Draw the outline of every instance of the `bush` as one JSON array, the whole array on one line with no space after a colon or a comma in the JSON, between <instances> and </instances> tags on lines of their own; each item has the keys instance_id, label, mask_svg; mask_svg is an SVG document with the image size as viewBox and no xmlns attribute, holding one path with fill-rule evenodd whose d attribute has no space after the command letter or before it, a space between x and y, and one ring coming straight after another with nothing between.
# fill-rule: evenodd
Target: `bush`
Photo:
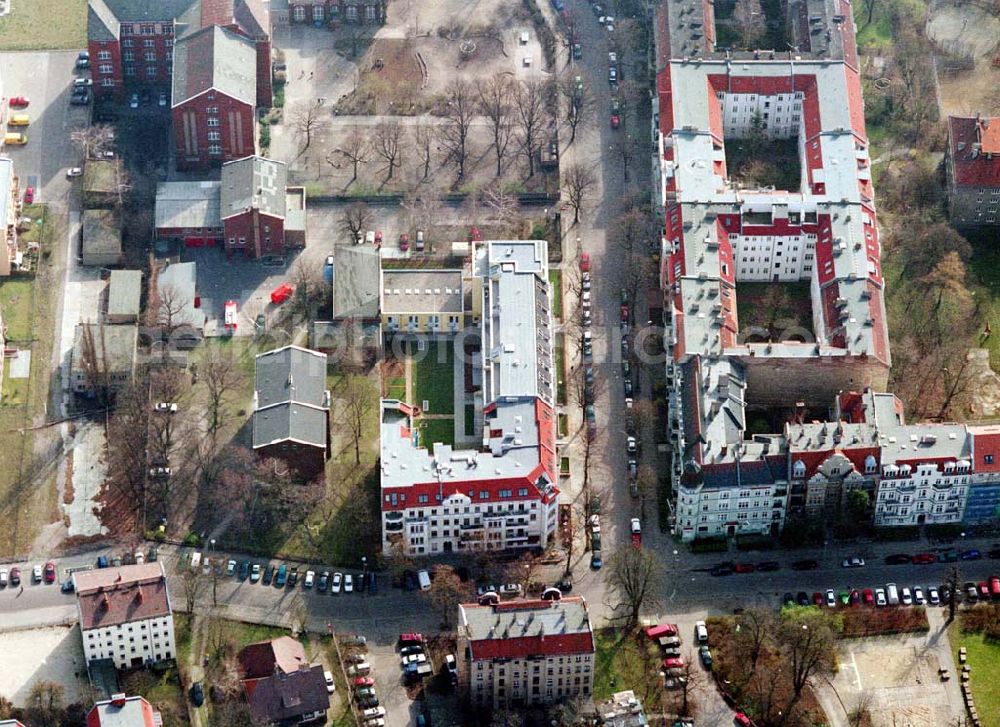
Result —
<instances>
[{"instance_id":1,"label":"bush","mask_svg":"<svg viewBox=\"0 0 1000 727\"><path fill-rule=\"evenodd\" d=\"M746 535L736 537L736 548L741 551L762 550L770 550L774 548L775 544L774 540L769 537L761 535Z\"/></svg>"},{"instance_id":2,"label":"bush","mask_svg":"<svg viewBox=\"0 0 1000 727\"><path fill-rule=\"evenodd\" d=\"M193 532L189 532L183 540L183 545L190 547L195 547L199 545L200 539L197 533Z\"/></svg>"},{"instance_id":3,"label":"bush","mask_svg":"<svg viewBox=\"0 0 1000 727\"><path fill-rule=\"evenodd\" d=\"M909 633L920 633L929 631L929 624L924 606L911 608L891 607L874 609L866 608L845 608L838 611L843 623L842 637L860 637Z\"/></svg>"},{"instance_id":4,"label":"bush","mask_svg":"<svg viewBox=\"0 0 1000 727\"><path fill-rule=\"evenodd\" d=\"M981 632L991 639L1000 639L1000 605L994 604L978 604L962 612L961 619L961 625L963 632Z\"/></svg>"},{"instance_id":5,"label":"bush","mask_svg":"<svg viewBox=\"0 0 1000 727\"><path fill-rule=\"evenodd\" d=\"M728 541L724 539L711 538L713 539L703 539L694 541L690 545L691 553L709 553L726 552L728 549Z\"/></svg>"},{"instance_id":6,"label":"bush","mask_svg":"<svg viewBox=\"0 0 1000 727\"><path fill-rule=\"evenodd\" d=\"M270 125L262 125L260 128L259 139L259 143L262 150L269 148L270 142Z\"/></svg>"}]
</instances>

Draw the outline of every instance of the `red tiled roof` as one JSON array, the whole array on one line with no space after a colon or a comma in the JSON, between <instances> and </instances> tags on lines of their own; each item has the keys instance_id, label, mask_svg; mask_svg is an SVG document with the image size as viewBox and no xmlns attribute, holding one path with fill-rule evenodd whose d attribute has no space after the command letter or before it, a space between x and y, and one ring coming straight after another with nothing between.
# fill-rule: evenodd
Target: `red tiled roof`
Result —
<instances>
[{"instance_id":1,"label":"red tiled roof","mask_svg":"<svg viewBox=\"0 0 1000 727\"><path fill-rule=\"evenodd\" d=\"M949 151L952 161L954 184L960 187L987 187L1000 186L1000 117L978 119L974 117L948 117L949 135ZM976 143L980 145L978 152L973 148Z\"/></svg>"},{"instance_id":2,"label":"red tiled roof","mask_svg":"<svg viewBox=\"0 0 1000 727\"><path fill-rule=\"evenodd\" d=\"M288 636L273 639L249 645L239 652L238 657L242 679L258 679L274 675L276 667L282 673L288 674L298 671L301 666L309 664L302 643Z\"/></svg>"},{"instance_id":3,"label":"red tiled roof","mask_svg":"<svg viewBox=\"0 0 1000 727\"><path fill-rule=\"evenodd\" d=\"M159 563L152 563L76 573L74 579L81 619L81 629L85 630L170 615L171 611L169 603L165 576Z\"/></svg>"},{"instance_id":4,"label":"red tiled roof","mask_svg":"<svg viewBox=\"0 0 1000 727\"><path fill-rule=\"evenodd\" d=\"M473 660L505 658L525 658L536 655L564 655L590 653L595 649L591 632L543 636L519 637L474 641L470 643Z\"/></svg>"},{"instance_id":5,"label":"red tiled roof","mask_svg":"<svg viewBox=\"0 0 1000 727\"><path fill-rule=\"evenodd\" d=\"M163 722L157 720L158 714L147 700L140 696L124 697L120 695L109 700L96 703L87 716L87 727L155 727Z\"/></svg>"}]
</instances>

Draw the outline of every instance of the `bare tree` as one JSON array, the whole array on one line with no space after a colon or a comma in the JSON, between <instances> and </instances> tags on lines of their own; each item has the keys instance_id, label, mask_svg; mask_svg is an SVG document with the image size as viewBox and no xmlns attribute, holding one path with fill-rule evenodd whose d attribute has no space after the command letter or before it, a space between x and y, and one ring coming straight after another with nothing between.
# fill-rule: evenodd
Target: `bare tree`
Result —
<instances>
[{"instance_id":1,"label":"bare tree","mask_svg":"<svg viewBox=\"0 0 1000 727\"><path fill-rule=\"evenodd\" d=\"M204 589L205 582L197 568L187 567L186 562L182 560L180 565L181 571L181 580L186 609L189 614L193 614L197 601Z\"/></svg>"},{"instance_id":2,"label":"bare tree","mask_svg":"<svg viewBox=\"0 0 1000 727\"><path fill-rule=\"evenodd\" d=\"M832 670L836 662L835 635L828 615L804 610L784 619L777 633L778 642L785 655L785 663L788 664L793 692L793 697L789 709L796 704L806 686L810 683L814 675Z\"/></svg>"},{"instance_id":3,"label":"bare tree","mask_svg":"<svg viewBox=\"0 0 1000 727\"><path fill-rule=\"evenodd\" d=\"M434 130L432 125L425 120L421 120L412 127L414 145L421 161L422 169L422 179L425 180L428 178L433 157L433 152Z\"/></svg>"},{"instance_id":4,"label":"bare tree","mask_svg":"<svg viewBox=\"0 0 1000 727\"><path fill-rule=\"evenodd\" d=\"M594 94L583 82L581 78L578 76L574 78L568 78L561 84L561 90L567 105L567 113L566 120L571 130L570 145L574 142L578 129L592 120L596 110L596 99Z\"/></svg>"},{"instance_id":5,"label":"bare tree","mask_svg":"<svg viewBox=\"0 0 1000 727\"><path fill-rule=\"evenodd\" d=\"M339 220L339 228L343 232L350 238L351 243L355 243L362 235L362 231L370 226L374 218L372 213L367 204L361 201L357 201L350 204L344 211Z\"/></svg>"},{"instance_id":6,"label":"bare tree","mask_svg":"<svg viewBox=\"0 0 1000 727\"><path fill-rule=\"evenodd\" d=\"M442 210L442 203L440 198L432 194L410 193L405 197L401 203L409 218L409 225L426 231L433 227L440 218Z\"/></svg>"},{"instance_id":7,"label":"bare tree","mask_svg":"<svg viewBox=\"0 0 1000 727\"><path fill-rule=\"evenodd\" d=\"M321 104L315 102L297 104L291 111L288 118L293 131L302 138L303 144L298 154L304 153L310 146L313 135L319 133L326 128L327 120L323 112L323 108Z\"/></svg>"},{"instance_id":8,"label":"bare tree","mask_svg":"<svg viewBox=\"0 0 1000 727\"><path fill-rule=\"evenodd\" d=\"M873 14L878 0L864 0L864 5L866 12L866 20L859 30L862 30L869 25L870 25L873 20Z\"/></svg>"},{"instance_id":9,"label":"bare tree","mask_svg":"<svg viewBox=\"0 0 1000 727\"><path fill-rule=\"evenodd\" d=\"M373 412L375 393L367 384L367 379L363 376L348 376L340 393L342 404L342 420L353 440L356 464L360 464L360 445L364 435L366 422Z\"/></svg>"},{"instance_id":10,"label":"bare tree","mask_svg":"<svg viewBox=\"0 0 1000 727\"><path fill-rule=\"evenodd\" d=\"M526 158L529 168L529 178L535 174L535 159L540 149L546 116L545 101L548 86L545 82L533 80L516 83L514 93L515 120L518 131L518 145L520 153Z\"/></svg>"},{"instance_id":11,"label":"bare tree","mask_svg":"<svg viewBox=\"0 0 1000 727\"><path fill-rule=\"evenodd\" d=\"M520 209L516 196L504 190L502 179L497 179L481 189L480 196L481 200L488 213L488 218L497 222L503 228L504 234L515 236L519 234L519 229L523 218Z\"/></svg>"},{"instance_id":12,"label":"bare tree","mask_svg":"<svg viewBox=\"0 0 1000 727\"><path fill-rule=\"evenodd\" d=\"M952 566L948 573L946 582L949 588L950 592L948 600L948 624L954 621L961 592L961 575L957 566Z\"/></svg>"},{"instance_id":13,"label":"bare tree","mask_svg":"<svg viewBox=\"0 0 1000 727\"><path fill-rule=\"evenodd\" d=\"M521 586L523 592L526 596L544 568L540 557L530 552L526 552L515 561L507 565L504 571L504 582L517 584Z\"/></svg>"},{"instance_id":14,"label":"bare tree","mask_svg":"<svg viewBox=\"0 0 1000 727\"><path fill-rule=\"evenodd\" d=\"M442 626L446 631L450 626L452 613L460 602L470 596L470 587L462 582L452 566L443 564L438 564L433 567L433 578L430 589L425 593L433 605L440 610L442 619Z\"/></svg>"},{"instance_id":15,"label":"bare tree","mask_svg":"<svg viewBox=\"0 0 1000 727\"><path fill-rule=\"evenodd\" d=\"M105 124L99 124L75 130L70 133L70 141L85 159L99 157L113 146L114 134L112 127Z\"/></svg>"},{"instance_id":16,"label":"bare tree","mask_svg":"<svg viewBox=\"0 0 1000 727\"><path fill-rule=\"evenodd\" d=\"M370 139L362 133L358 126L354 126L343 140L343 145L327 155L327 162L336 168L339 168L339 162L335 162L334 154L338 153L345 157L352 166L352 176L350 183L358 179L359 165L369 162L372 151L372 145Z\"/></svg>"},{"instance_id":17,"label":"bare tree","mask_svg":"<svg viewBox=\"0 0 1000 727\"><path fill-rule=\"evenodd\" d=\"M690 716L691 712L691 697L705 686L705 677L704 673L696 663L692 661L686 661L682 670L681 679L678 678L681 703L678 709L680 716Z\"/></svg>"},{"instance_id":18,"label":"bare tree","mask_svg":"<svg viewBox=\"0 0 1000 727\"><path fill-rule=\"evenodd\" d=\"M765 18L760 0L736 0L733 16L736 26L740 33L744 48L751 49L764 33L766 27Z\"/></svg>"},{"instance_id":19,"label":"bare tree","mask_svg":"<svg viewBox=\"0 0 1000 727\"><path fill-rule=\"evenodd\" d=\"M770 637L777 626L775 617L772 611L758 607L745 608L738 618L739 628L735 640L735 646L739 662L744 663L749 673L754 671Z\"/></svg>"},{"instance_id":20,"label":"bare tree","mask_svg":"<svg viewBox=\"0 0 1000 727\"><path fill-rule=\"evenodd\" d=\"M574 212L574 224L579 222L581 210L585 205L598 180L593 167L587 166L580 162L575 162L566 169L563 179L563 187L568 197L568 201Z\"/></svg>"},{"instance_id":21,"label":"bare tree","mask_svg":"<svg viewBox=\"0 0 1000 727\"><path fill-rule=\"evenodd\" d=\"M298 257L288 273L295 289L292 301L291 312L305 316L310 323L314 320L317 308L323 304L326 296L326 287L323 275L323 264L320 258L309 259L303 255Z\"/></svg>"},{"instance_id":22,"label":"bare tree","mask_svg":"<svg viewBox=\"0 0 1000 727\"><path fill-rule=\"evenodd\" d=\"M446 100L444 111L446 122L439 127L439 138L447 153L447 159L456 163L459 178L464 176L468 157L470 128L476 112L475 96L471 85L463 79L457 78L448 84L445 92Z\"/></svg>"},{"instance_id":23,"label":"bare tree","mask_svg":"<svg viewBox=\"0 0 1000 727\"><path fill-rule=\"evenodd\" d=\"M98 405L103 407L109 405L112 396L111 375L109 357L106 345L106 326L85 322L79 324L80 352L79 366L82 370L88 391L92 392Z\"/></svg>"},{"instance_id":24,"label":"bare tree","mask_svg":"<svg viewBox=\"0 0 1000 727\"><path fill-rule=\"evenodd\" d=\"M64 707L64 695L65 691L63 685L52 681L38 681L31 687L26 702L26 718L33 724L47 724L54 725L59 723Z\"/></svg>"},{"instance_id":25,"label":"bare tree","mask_svg":"<svg viewBox=\"0 0 1000 727\"><path fill-rule=\"evenodd\" d=\"M646 548L622 544L609 560L609 575L607 583L615 598L617 605L614 609L617 617L623 619L626 630L632 630L639 622L639 616L642 610L655 607L659 604L660 595L664 590L664 575L658 559L654 553Z\"/></svg>"},{"instance_id":26,"label":"bare tree","mask_svg":"<svg viewBox=\"0 0 1000 727\"><path fill-rule=\"evenodd\" d=\"M504 73L498 72L487 80L477 82L476 88L479 99L479 107L482 114L488 119L492 135L492 143L496 160L496 177L501 176L502 164L514 131L515 113L513 102L513 83L510 77Z\"/></svg>"},{"instance_id":27,"label":"bare tree","mask_svg":"<svg viewBox=\"0 0 1000 727\"><path fill-rule=\"evenodd\" d=\"M231 349L214 348L203 361L201 367L202 375L208 398L206 410L208 432L213 441L227 417L227 406L230 399L240 388L247 377L239 360L235 357Z\"/></svg>"},{"instance_id":28,"label":"bare tree","mask_svg":"<svg viewBox=\"0 0 1000 727\"><path fill-rule=\"evenodd\" d=\"M187 312L187 307L191 302L179 289L172 285L159 283L157 274L154 274L150 282L149 299L147 305L147 320L150 327L158 330L158 339L157 344L160 348L161 356L166 359L174 342L175 335L180 329L193 323Z\"/></svg>"},{"instance_id":29,"label":"bare tree","mask_svg":"<svg viewBox=\"0 0 1000 727\"><path fill-rule=\"evenodd\" d=\"M403 133L403 128L397 120L379 122L375 130L375 151L386 163L386 181L392 178L396 167L400 166L400 144Z\"/></svg>"},{"instance_id":30,"label":"bare tree","mask_svg":"<svg viewBox=\"0 0 1000 727\"><path fill-rule=\"evenodd\" d=\"M117 395L115 409L108 421L107 441L114 444L107 449L108 461L107 482L109 490L109 498L137 516L141 513L145 499L147 478L147 443L149 408L146 379L138 377Z\"/></svg>"}]
</instances>

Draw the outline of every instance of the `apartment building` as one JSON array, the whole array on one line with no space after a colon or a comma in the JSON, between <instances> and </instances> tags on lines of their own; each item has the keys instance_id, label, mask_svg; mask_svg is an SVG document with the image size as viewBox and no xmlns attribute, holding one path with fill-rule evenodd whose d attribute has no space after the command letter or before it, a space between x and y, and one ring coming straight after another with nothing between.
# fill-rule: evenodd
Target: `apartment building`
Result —
<instances>
[{"instance_id":1,"label":"apartment building","mask_svg":"<svg viewBox=\"0 0 1000 727\"><path fill-rule=\"evenodd\" d=\"M464 328L466 275L462 269L445 269L394 268L381 270L380 308L383 331L389 336L399 333L455 334Z\"/></svg>"},{"instance_id":2,"label":"apartment building","mask_svg":"<svg viewBox=\"0 0 1000 727\"><path fill-rule=\"evenodd\" d=\"M271 8L275 21L287 24L308 24L318 26L327 25L334 27L342 23L353 24L385 24L388 0L273 0Z\"/></svg>"},{"instance_id":3,"label":"apartment building","mask_svg":"<svg viewBox=\"0 0 1000 727\"><path fill-rule=\"evenodd\" d=\"M129 669L176 657L172 609L165 576L161 562L77 572L73 574L78 613L86 661L111 660L118 669Z\"/></svg>"},{"instance_id":4,"label":"apartment building","mask_svg":"<svg viewBox=\"0 0 1000 727\"><path fill-rule=\"evenodd\" d=\"M459 688L473 707L494 709L511 706L543 705L570 698L587 698L592 694L595 646L586 601L580 596L551 601L518 599L489 606L462 604L458 606L458 654Z\"/></svg>"},{"instance_id":5,"label":"apartment building","mask_svg":"<svg viewBox=\"0 0 1000 727\"><path fill-rule=\"evenodd\" d=\"M518 240L479 242L473 249L471 267L472 328L454 330L466 344L477 338L483 353L472 355L473 378L479 383L474 415L481 428L481 446L475 448L420 441L418 424L423 402L381 401L381 492L383 552L389 555L398 550L410 555L520 548L544 548L554 533L557 521L557 485L551 307L545 241ZM414 328L412 334L438 331L435 338L455 346L451 325ZM410 298L442 300L448 287L443 280L440 288L422 288ZM381 315L409 315L391 305ZM463 295L452 286L455 312ZM451 286L460 285L461 279L453 276ZM395 282L389 300L397 298ZM421 301L422 316L430 304Z\"/></svg>"},{"instance_id":6,"label":"apartment building","mask_svg":"<svg viewBox=\"0 0 1000 727\"><path fill-rule=\"evenodd\" d=\"M162 716L143 696L135 696L129 697L123 693L111 695L111 699L96 702L89 712L86 719L87 727L160 727L163 723Z\"/></svg>"},{"instance_id":7,"label":"apartment building","mask_svg":"<svg viewBox=\"0 0 1000 727\"><path fill-rule=\"evenodd\" d=\"M1000 117L984 117L977 114L974 118L949 116L948 121L948 143L945 157L949 199L950 221L958 228L975 228L1000 225L998 210L1000 206Z\"/></svg>"}]
</instances>

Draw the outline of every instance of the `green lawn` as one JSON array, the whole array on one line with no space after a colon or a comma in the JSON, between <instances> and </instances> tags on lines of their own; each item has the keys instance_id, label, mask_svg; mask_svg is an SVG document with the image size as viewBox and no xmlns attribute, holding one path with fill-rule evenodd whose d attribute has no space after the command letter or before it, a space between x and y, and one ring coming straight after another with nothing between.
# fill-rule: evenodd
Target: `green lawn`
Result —
<instances>
[{"instance_id":1,"label":"green lawn","mask_svg":"<svg viewBox=\"0 0 1000 727\"><path fill-rule=\"evenodd\" d=\"M425 413L440 414L454 414L454 353L452 341L428 341L426 351L418 351L414 353L412 371L413 404L422 407L425 400L430 404Z\"/></svg>"},{"instance_id":2,"label":"green lawn","mask_svg":"<svg viewBox=\"0 0 1000 727\"><path fill-rule=\"evenodd\" d=\"M141 669L121 674L121 684L127 694L144 696L161 715L164 727L182 727L190 724L188 716L184 691L181 684L177 668L173 666L159 674L151 669Z\"/></svg>"},{"instance_id":3,"label":"green lawn","mask_svg":"<svg viewBox=\"0 0 1000 727\"><path fill-rule=\"evenodd\" d=\"M889 47L892 43L892 27L890 13L890 8L887 4L879 3L875 5L871 24L866 24L868 14L864 2L858 2L854 7L854 17L857 30L857 41L859 48L870 47L873 51Z\"/></svg>"},{"instance_id":4,"label":"green lawn","mask_svg":"<svg viewBox=\"0 0 1000 727\"><path fill-rule=\"evenodd\" d=\"M563 316L562 299L562 279L561 270L557 269L549 269L549 278L552 294L552 308L554 317L561 320Z\"/></svg>"},{"instance_id":5,"label":"green lawn","mask_svg":"<svg viewBox=\"0 0 1000 727\"><path fill-rule=\"evenodd\" d=\"M33 308L33 278L9 278L0 282L0 311L3 317L3 323L6 328L6 341L23 342L30 341L33 336L32 328Z\"/></svg>"},{"instance_id":6,"label":"green lawn","mask_svg":"<svg viewBox=\"0 0 1000 727\"><path fill-rule=\"evenodd\" d=\"M596 649L593 697L595 703L607 699L614 693L626 689L632 689L641 700L647 714L660 712L662 703L662 681L659 675L659 654L650 641L644 640L640 643L634 635L628 635L616 628L606 628L594 631Z\"/></svg>"},{"instance_id":7,"label":"green lawn","mask_svg":"<svg viewBox=\"0 0 1000 727\"><path fill-rule=\"evenodd\" d=\"M454 421L451 417L447 419L421 419L419 424L420 430L420 444L427 447L432 450L435 443L454 445Z\"/></svg>"},{"instance_id":8,"label":"green lawn","mask_svg":"<svg viewBox=\"0 0 1000 727\"><path fill-rule=\"evenodd\" d=\"M28 2L14 2L9 16L0 19L0 51L17 50L82 49L86 47L87 0L32 0Z\"/></svg>"},{"instance_id":9,"label":"green lawn","mask_svg":"<svg viewBox=\"0 0 1000 727\"><path fill-rule=\"evenodd\" d=\"M29 386L29 379L25 378L13 379L9 378L10 366L10 362L6 361L4 367L2 385L2 397L0 397L0 405L5 406L21 406L26 403Z\"/></svg>"},{"instance_id":10,"label":"green lawn","mask_svg":"<svg viewBox=\"0 0 1000 727\"><path fill-rule=\"evenodd\" d=\"M955 660L956 668L960 668L958 660L958 649L963 646L967 649L968 661L971 667L970 682L975 705L981 720L983 727L1000 727L1000 682L997 678L1000 673L1000 643L987 640L982 633L962 633L959 617L949 628L949 636Z\"/></svg>"},{"instance_id":11,"label":"green lawn","mask_svg":"<svg viewBox=\"0 0 1000 727\"><path fill-rule=\"evenodd\" d=\"M386 398L395 399L402 401L406 401L406 382L404 377L394 377L388 379L386 386Z\"/></svg>"}]
</instances>

